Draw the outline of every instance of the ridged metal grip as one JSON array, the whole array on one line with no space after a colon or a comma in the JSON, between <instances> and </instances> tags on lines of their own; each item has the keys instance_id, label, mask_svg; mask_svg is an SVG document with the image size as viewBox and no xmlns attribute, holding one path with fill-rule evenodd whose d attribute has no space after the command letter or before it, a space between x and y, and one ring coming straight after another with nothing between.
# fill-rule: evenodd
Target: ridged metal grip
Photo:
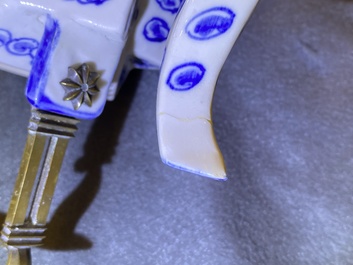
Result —
<instances>
[{"instance_id":1,"label":"ridged metal grip","mask_svg":"<svg viewBox=\"0 0 353 265\"><path fill-rule=\"evenodd\" d=\"M3 229L1 233L1 239L8 249L9 253L8 265L31 265L30 248L41 245L44 238L45 226L57 180L69 139L74 136L79 121L75 119L33 109L29 123L27 140L13 194L5 221Z\"/></svg>"}]
</instances>

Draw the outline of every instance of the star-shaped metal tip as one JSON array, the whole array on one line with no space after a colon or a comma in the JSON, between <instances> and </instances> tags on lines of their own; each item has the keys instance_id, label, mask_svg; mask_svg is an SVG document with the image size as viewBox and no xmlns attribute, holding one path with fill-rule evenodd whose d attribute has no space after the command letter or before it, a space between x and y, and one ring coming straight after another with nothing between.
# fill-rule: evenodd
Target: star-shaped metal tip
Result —
<instances>
[{"instance_id":1,"label":"star-shaped metal tip","mask_svg":"<svg viewBox=\"0 0 353 265\"><path fill-rule=\"evenodd\" d=\"M68 67L68 77L60 81L61 86L63 87L66 93L63 100L67 101L71 101L75 110L79 109L83 103L90 107L92 106L92 100L95 95L99 92L99 88L95 85L100 76L97 72L90 72L88 64L84 63L76 69L72 67Z\"/></svg>"}]
</instances>

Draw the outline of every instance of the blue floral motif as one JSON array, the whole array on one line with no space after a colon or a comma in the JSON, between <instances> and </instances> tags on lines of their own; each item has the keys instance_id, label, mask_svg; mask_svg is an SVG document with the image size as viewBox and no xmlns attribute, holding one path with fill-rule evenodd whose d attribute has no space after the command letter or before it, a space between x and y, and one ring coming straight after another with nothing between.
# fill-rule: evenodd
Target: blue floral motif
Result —
<instances>
[{"instance_id":1,"label":"blue floral motif","mask_svg":"<svg viewBox=\"0 0 353 265\"><path fill-rule=\"evenodd\" d=\"M203 78L206 71L206 70L202 64L194 62L190 62L178 66L173 69L169 75L168 79L167 80L167 84L172 90L179 91L185 91L189 90L193 88L199 84Z\"/></svg>"},{"instance_id":2,"label":"blue floral motif","mask_svg":"<svg viewBox=\"0 0 353 265\"><path fill-rule=\"evenodd\" d=\"M0 47L4 46L7 52L13 55L18 56L29 56L33 59L35 55L39 45L38 41L32 38L12 38L12 36L11 32L5 29L0 28Z\"/></svg>"},{"instance_id":3,"label":"blue floral motif","mask_svg":"<svg viewBox=\"0 0 353 265\"><path fill-rule=\"evenodd\" d=\"M17 38L19 39L14 39L7 43L7 44L6 48L8 52L14 55L21 56L29 56L33 58L34 56L34 52L38 47L39 43L35 40L30 38Z\"/></svg>"},{"instance_id":4,"label":"blue floral motif","mask_svg":"<svg viewBox=\"0 0 353 265\"><path fill-rule=\"evenodd\" d=\"M178 11L182 4L183 0L156 0L157 2L163 10L168 11L174 14Z\"/></svg>"},{"instance_id":5,"label":"blue floral motif","mask_svg":"<svg viewBox=\"0 0 353 265\"><path fill-rule=\"evenodd\" d=\"M11 34L8 30L2 29L0 27L0 47L4 46L5 45L12 39L12 35Z\"/></svg>"},{"instance_id":6,"label":"blue floral motif","mask_svg":"<svg viewBox=\"0 0 353 265\"><path fill-rule=\"evenodd\" d=\"M77 0L78 3L83 4L91 4L100 5L106 2L107 1L109 0Z\"/></svg>"},{"instance_id":7,"label":"blue floral motif","mask_svg":"<svg viewBox=\"0 0 353 265\"><path fill-rule=\"evenodd\" d=\"M168 36L170 30L168 24L163 19L154 17L146 23L143 33L146 39L153 42L162 42L166 40Z\"/></svg>"},{"instance_id":8,"label":"blue floral motif","mask_svg":"<svg viewBox=\"0 0 353 265\"><path fill-rule=\"evenodd\" d=\"M197 40L206 40L217 37L223 34L232 26L234 19L236 15L229 8L223 7L215 7L210 9L209 9L200 13L190 20L186 27L186 31L189 36L190 37Z\"/></svg>"}]
</instances>

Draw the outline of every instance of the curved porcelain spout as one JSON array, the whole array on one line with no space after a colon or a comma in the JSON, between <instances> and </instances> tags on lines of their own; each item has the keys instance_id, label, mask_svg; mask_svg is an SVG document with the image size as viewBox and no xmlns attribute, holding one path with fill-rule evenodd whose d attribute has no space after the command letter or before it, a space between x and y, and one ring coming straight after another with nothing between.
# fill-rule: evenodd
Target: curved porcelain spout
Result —
<instances>
[{"instance_id":1,"label":"curved porcelain spout","mask_svg":"<svg viewBox=\"0 0 353 265\"><path fill-rule=\"evenodd\" d=\"M186 0L176 19L168 40L164 61L162 66L158 88L157 111L157 121L158 137L161 156L164 162L175 167L205 176L222 180L227 179L222 155L216 142L213 131L211 115L211 104L214 90L218 76L225 61L235 42L258 0L205 0L201 1L193 0Z\"/></svg>"}]
</instances>

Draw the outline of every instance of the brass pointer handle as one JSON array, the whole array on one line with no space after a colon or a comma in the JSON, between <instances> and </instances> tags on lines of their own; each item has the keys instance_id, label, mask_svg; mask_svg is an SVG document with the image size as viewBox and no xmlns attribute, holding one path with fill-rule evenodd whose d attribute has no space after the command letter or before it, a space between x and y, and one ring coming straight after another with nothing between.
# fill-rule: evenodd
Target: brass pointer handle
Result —
<instances>
[{"instance_id":1,"label":"brass pointer handle","mask_svg":"<svg viewBox=\"0 0 353 265\"><path fill-rule=\"evenodd\" d=\"M1 234L1 239L8 249L9 253L7 265L31 265L30 247L42 245L44 237L45 228L47 218L59 173L69 140L77 129L76 125L78 120L33 109L29 124L27 140L14 190L9 208Z\"/></svg>"}]
</instances>

